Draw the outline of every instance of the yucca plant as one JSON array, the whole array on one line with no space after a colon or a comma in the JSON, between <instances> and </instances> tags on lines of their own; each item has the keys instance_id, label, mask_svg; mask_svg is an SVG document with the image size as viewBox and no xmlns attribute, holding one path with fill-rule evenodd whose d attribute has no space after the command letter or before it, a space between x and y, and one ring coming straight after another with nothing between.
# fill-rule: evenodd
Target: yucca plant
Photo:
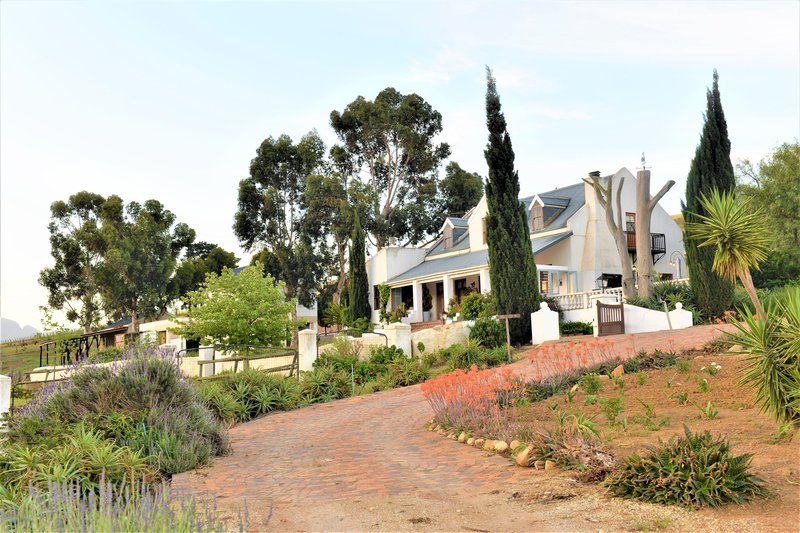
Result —
<instances>
[{"instance_id":1,"label":"yucca plant","mask_svg":"<svg viewBox=\"0 0 800 533\"><path fill-rule=\"evenodd\" d=\"M742 503L767 494L761 480L749 472L752 454L731 455L729 441L723 436L712 436L708 431L694 434L684 425L685 436L679 438L673 437L667 442L659 440L659 447L648 447L649 453L643 456L635 454L627 458L621 468L604 482L614 496L636 499L653 503L684 506L688 508L715 507L729 503Z\"/></svg>"},{"instance_id":2,"label":"yucca plant","mask_svg":"<svg viewBox=\"0 0 800 533\"><path fill-rule=\"evenodd\" d=\"M740 383L754 386L756 403L762 412L768 412L779 422L789 422L795 425L800 425L800 287L786 288L781 297L768 302L765 320L757 319L749 310L743 310L740 323L733 323L738 330L729 337L730 342L739 344L747 357L748 364Z\"/></svg>"},{"instance_id":3,"label":"yucca plant","mask_svg":"<svg viewBox=\"0 0 800 533\"><path fill-rule=\"evenodd\" d=\"M731 192L720 192L714 189L710 197L702 196L700 202L707 215L693 214L700 222L691 222L686 224L686 230L690 237L699 241L698 247L715 246L715 252L712 269L720 276L734 282L738 279L748 294L760 318L765 319L765 313L756 292L750 272L751 268L758 270L760 262L766 259L769 242L764 213L760 210L751 208L747 199L740 200Z\"/></svg>"}]
</instances>

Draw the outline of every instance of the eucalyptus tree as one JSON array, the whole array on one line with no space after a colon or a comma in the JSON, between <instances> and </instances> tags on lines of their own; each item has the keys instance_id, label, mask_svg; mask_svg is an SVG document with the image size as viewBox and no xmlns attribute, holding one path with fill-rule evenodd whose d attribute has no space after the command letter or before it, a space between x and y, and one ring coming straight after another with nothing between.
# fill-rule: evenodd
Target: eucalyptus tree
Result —
<instances>
[{"instance_id":1,"label":"eucalyptus tree","mask_svg":"<svg viewBox=\"0 0 800 533\"><path fill-rule=\"evenodd\" d=\"M313 305L315 292L325 272L324 257L308 228L313 228L313 221L307 220L309 203L308 190L310 180L330 192L332 183L308 179L323 172L325 145L313 130L295 144L287 134L276 138L270 137L263 141L257 150L256 157L251 161L249 176L239 182L238 207L233 228L244 249L255 252L253 261L262 263L266 272L284 283L288 298L296 298L302 305Z\"/></svg>"},{"instance_id":2,"label":"eucalyptus tree","mask_svg":"<svg viewBox=\"0 0 800 533\"><path fill-rule=\"evenodd\" d=\"M354 174L366 184L369 195L370 217L364 222L379 249L397 241L407 244L419 243L438 229L437 199L437 171L440 164L451 153L447 143L436 143L435 138L442 130L442 116L430 104L417 94L404 95L390 87L383 90L372 101L360 96L346 106L343 111L331 111L330 122L341 143L338 147L339 152L349 161Z\"/></svg>"},{"instance_id":3,"label":"eucalyptus tree","mask_svg":"<svg viewBox=\"0 0 800 533\"><path fill-rule=\"evenodd\" d=\"M40 271L39 282L48 292L48 312L55 310L64 311L67 320L78 324L86 334L99 324L102 314L98 274L106 248L106 243L102 231L101 211L107 199L98 194L82 191L72 195L65 201L56 201L51 204L51 219L49 225L51 253L55 264Z\"/></svg>"},{"instance_id":4,"label":"eucalyptus tree","mask_svg":"<svg viewBox=\"0 0 800 533\"><path fill-rule=\"evenodd\" d=\"M101 211L103 226L102 231L106 247L99 271L100 290L107 314L114 319L130 317L133 332L138 331L139 320L144 317L160 316L175 297L169 286L178 260L182 253L195 240L195 232L185 223L176 223L176 216L156 200L148 200L142 204L131 202L125 207L121 198L112 195L104 204Z\"/></svg>"}]
</instances>

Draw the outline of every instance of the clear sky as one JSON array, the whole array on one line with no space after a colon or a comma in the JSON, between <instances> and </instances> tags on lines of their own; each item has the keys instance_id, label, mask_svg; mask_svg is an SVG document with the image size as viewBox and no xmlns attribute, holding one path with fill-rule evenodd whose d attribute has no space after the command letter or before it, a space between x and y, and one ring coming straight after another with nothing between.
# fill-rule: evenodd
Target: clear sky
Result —
<instances>
[{"instance_id":1,"label":"clear sky","mask_svg":"<svg viewBox=\"0 0 800 533\"><path fill-rule=\"evenodd\" d=\"M443 139L451 144L453 160L485 176L484 64L495 70L524 194L530 194L574 183L593 170L635 169L643 151L652 164L654 190L669 178L678 182L661 204L671 213L678 212L689 165L700 134L706 91L716 66L735 159L760 159L778 144L800 137L800 2L623 2L429 3L31 2L3 1L0 10L0 314L41 328L39 309L47 297L37 282L38 272L50 262L47 228L50 202L84 189L129 200L159 199L204 240L219 244L245 258L232 231L238 181L247 174L249 161L263 138L287 133L295 139L316 128L329 145L335 140L327 120L332 109L341 109L360 94L371 99L386 86L420 94L443 114Z\"/></svg>"}]
</instances>

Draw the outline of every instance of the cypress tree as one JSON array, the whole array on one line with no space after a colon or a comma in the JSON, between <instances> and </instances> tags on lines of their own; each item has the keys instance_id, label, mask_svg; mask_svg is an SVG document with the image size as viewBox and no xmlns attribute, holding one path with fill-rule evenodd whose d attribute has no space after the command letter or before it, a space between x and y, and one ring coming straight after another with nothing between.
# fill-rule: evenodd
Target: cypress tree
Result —
<instances>
[{"instance_id":1,"label":"cypress tree","mask_svg":"<svg viewBox=\"0 0 800 533\"><path fill-rule=\"evenodd\" d=\"M365 263L366 259L365 254L365 242L366 236L360 224L360 221L357 213L355 213L354 224L351 236L351 241L349 259L350 277L349 297L350 315L353 321L363 318L370 320L371 310L369 302L368 287L368 280Z\"/></svg>"},{"instance_id":2,"label":"cypress tree","mask_svg":"<svg viewBox=\"0 0 800 533\"><path fill-rule=\"evenodd\" d=\"M710 196L711 190L732 191L735 186L735 178L730 156L731 147L719 91L717 70L714 70L712 88L707 91L707 106L701 138L691 165L687 180L686 196L682 206L683 217L686 223L699 221L697 215L707 215L700 202L701 195ZM711 247L698 248L698 242L685 230L684 242L691 287L697 307L707 318L720 316L732 305L734 285L713 272L712 267L715 250Z\"/></svg>"},{"instance_id":3,"label":"cypress tree","mask_svg":"<svg viewBox=\"0 0 800 533\"><path fill-rule=\"evenodd\" d=\"M487 198L488 210L486 225L491 286L500 314L520 314L521 318L508 321L512 342L516 343L531 342L531 328L530 315L539 301L536 267L534 262L525 206L519 199L519 179L514 167L514 153L496 87L496 82L487 66L487 83L486 108L489 137L485 156L489 170L485 189Z\"/></svg>"}]
</instances>

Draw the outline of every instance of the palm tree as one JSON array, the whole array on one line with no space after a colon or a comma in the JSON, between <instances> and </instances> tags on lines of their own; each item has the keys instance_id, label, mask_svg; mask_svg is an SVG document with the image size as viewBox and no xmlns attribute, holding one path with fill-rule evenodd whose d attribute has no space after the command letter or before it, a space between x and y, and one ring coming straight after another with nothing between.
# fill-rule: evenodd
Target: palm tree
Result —
<instances>
[{"instance_id":1,"label":"palm tree","mask_svg":"<svg viewBox=\"0 0 800 533\"><path fill-rule=\"evenodd\" d=\"M696 214L700 222L687 223L686 230L692 239L700 240L699 247L716 246L712 269L720 276L735 282L737 277L747 292L761 320L766 320L765 312L756 293L750 272L751 268L759 269L759 263L765 259L769 240L763 212L750 208L749 201L737 199L732 192L720 192L714 189L710 197L702 196L700 202L707 215Z\"/></svg>"}]
</instances>

